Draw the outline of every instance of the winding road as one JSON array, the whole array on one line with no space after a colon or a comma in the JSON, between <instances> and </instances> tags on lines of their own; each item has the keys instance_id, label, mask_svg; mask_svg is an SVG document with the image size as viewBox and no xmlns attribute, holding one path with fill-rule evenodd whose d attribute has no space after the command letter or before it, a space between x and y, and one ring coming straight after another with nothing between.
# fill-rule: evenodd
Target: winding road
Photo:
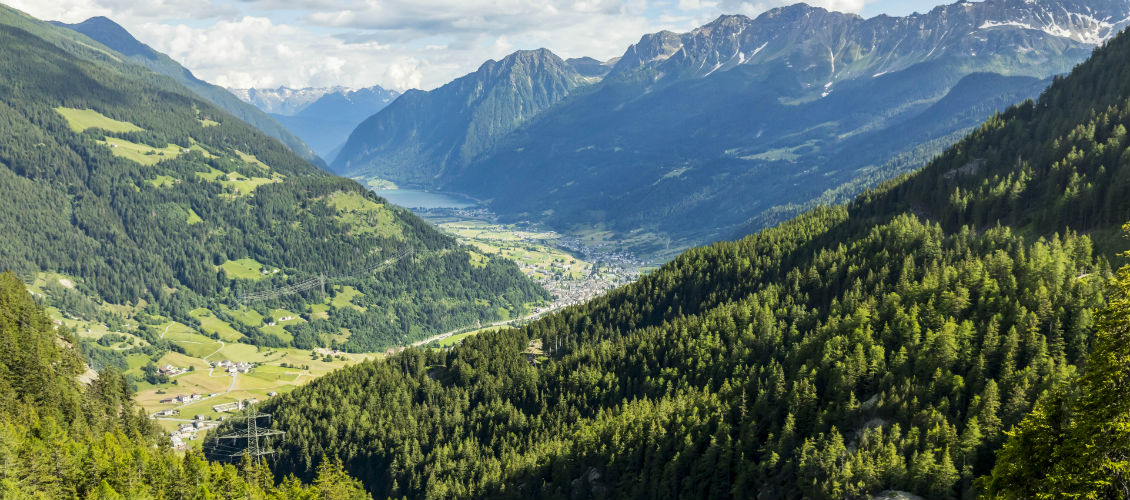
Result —
<instances>
[{"instance_id":1,"label":"winding road","mask_svg":"<svg viewBox=\"0 0 1130 500\"><path fill-rule=\"evenodd\" d=\"M177 410L189 405L193 405L212 398L232 392L235 388L237 381L238 373L234 373L230 375L232 379L231 383L226 391L207 396L201 399L184 403L171 408ZM221 346L200 360L208 363L208 358L217 354L226 347L226 343L221 340L216 341ZM209 369L208 376L213 377L214 368L213 364L209 362ZM182 340L178 342L186 343L202 344L202 342ZM169 324L161 335L161 338L163 338L172 324ZM174 419L165 419L169 421Z\"/></svg>"},{"instance_id":2,"label":"winding road","mask_svg":"<svg viewBox=\"0 0 1130 500\"><path fill-rule=\"evenodd\" d=\"M525 317L499 321L486 325L482 326L476 329L490 328L530 320L553 312L566 306L558 306L543 310L543 311L525 316ZM462 333L476 330L468 330L468 327L464 327L427 338L410 344L411 347L419 347ZM396 351L403 350L404 347L390 349L390 351Z\"/></svg>"}]
</instances>

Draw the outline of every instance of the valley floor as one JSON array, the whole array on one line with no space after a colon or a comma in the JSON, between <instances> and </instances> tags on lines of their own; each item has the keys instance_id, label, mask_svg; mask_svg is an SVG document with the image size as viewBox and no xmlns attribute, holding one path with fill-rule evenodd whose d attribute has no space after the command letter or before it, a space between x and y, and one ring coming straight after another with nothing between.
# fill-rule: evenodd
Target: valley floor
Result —
<instances>
[{"instance_id":1,"label":"valley floor","mask_svg":"<svg viewBox=\"0 0 1130 500\"><path fill-rule=\"evenodd\" d=\"M580 239L526 224L506 224L498 222L490 213L480 209L446 209L418 210L417 214L476 249L483 259L500 256L515 261L524 273L546 288L554 296L551 305L533 310L535 317L550 311L585 302L612 289L636 281L646 264L633 256L613 250L609 247L596 247L587 245Z\"/></svg>"}]
</instances>

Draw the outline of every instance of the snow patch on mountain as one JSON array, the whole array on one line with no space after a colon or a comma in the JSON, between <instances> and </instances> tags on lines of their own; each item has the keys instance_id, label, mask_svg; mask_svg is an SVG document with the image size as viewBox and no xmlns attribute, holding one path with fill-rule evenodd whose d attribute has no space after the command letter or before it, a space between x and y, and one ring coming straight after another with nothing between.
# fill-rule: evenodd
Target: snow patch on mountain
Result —
<instances>
[{"instance_id":1,"label":"snow patch on mountain","mask_svg":"<svg viewBox=\"0 0 1130 500\"><path fill-rule=\"evenodd\" d=\"M1067 14L1072 20L1074 26L1064 26L1052 20L1040 27L1027 22L1017 21L999 21L987 20L977 29L984 30L1005 27L1012 27L1043 32L1053 36L1070 39L1087 44L1098 45L1103 43L1117 33L1120 24L1125 27L1127 20L1123 20L1117 23L1111 23L1099 20L1092 17L1076 13Z\"/></svg>"},{"instance_id":2,"label":"snow patch on mountain","mask_svg":"<svg viewBox=\"0 0 1130 500\"><path fill-rule=\"evenodd\" d=\"M327 94L336 92L347 93L350 89L341 86L326 88L308 88L296 89L285 87L280 87L273 89L260 89L256 88L244 89L227 89L242 100L251 104L268 113L288 116L296 114L309 105Z\"/></svg>"}]
</instances>

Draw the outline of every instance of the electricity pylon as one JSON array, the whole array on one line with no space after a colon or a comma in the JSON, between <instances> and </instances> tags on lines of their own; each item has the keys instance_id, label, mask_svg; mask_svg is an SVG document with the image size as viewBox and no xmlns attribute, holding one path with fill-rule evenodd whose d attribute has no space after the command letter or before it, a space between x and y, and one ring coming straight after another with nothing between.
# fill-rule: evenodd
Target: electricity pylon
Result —
<instances>
[{"instance_id":1,"label":"electricity pylon","mask_svg":"<svg viewBox=\"0 0 1130 500\"><path fill-rule=\"evenodd\" d=\"M248 483L247 498L251 500L252 496L253 485L259 484L259 467L265 456L273 454L267 442L271 436L285 436L285 432L259 426L259 418L266 418L269 426L270 414L260 413L252 406L244 415L231 418L245 419L245 428L242 432L221 436L217 439L217 444L214 451L234 461L246 456L253 465L246 470ZM243 449L239 450L237 443L241 439L246 441ZM231 446L219 444L224 440L231 440Z\"/></svg>"},{"instance_id":2,"label":"electricity pylon","mask_svg":"<svg viewBox=\"0 0 1130 500\"><path fill-rule=\"evenodd\" d=\"M223 454L234 460L245 455L249 456L253 461L257 462L262 458L273 453L267 443L268 439L273 436L284 436L285 432L259 426L259 418L266 418L269 426L270 414L259 413L252 407L244 416L231 417L244 419L246 423L243 431L219 437L218 440L232 440L233 446L224 446L228 452ZM245 445L241 451L230 452L239 448L233 445L240 439L245 440Z\"/></svg>"}]
</instances>

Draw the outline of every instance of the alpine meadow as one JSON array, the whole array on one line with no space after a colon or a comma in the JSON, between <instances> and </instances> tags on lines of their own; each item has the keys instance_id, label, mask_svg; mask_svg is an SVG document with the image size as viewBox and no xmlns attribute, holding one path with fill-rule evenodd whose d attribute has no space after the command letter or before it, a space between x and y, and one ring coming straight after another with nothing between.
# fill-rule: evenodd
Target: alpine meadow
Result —
<instances>
[{"instance_id":1,"label":"alpine meadow","mask_svg":"<svg viewBox=\"0 0 1130 500\"><path fill-rule=\"evenodd\" d=\"M218 0L174 7L164 1L3 2L0 15L0 498L54 500L693 499L1130 500L1130 32L1130 0L987 0L934 6L931 2L548 2L277 2Z\"/></svg>"}]
</instances>

